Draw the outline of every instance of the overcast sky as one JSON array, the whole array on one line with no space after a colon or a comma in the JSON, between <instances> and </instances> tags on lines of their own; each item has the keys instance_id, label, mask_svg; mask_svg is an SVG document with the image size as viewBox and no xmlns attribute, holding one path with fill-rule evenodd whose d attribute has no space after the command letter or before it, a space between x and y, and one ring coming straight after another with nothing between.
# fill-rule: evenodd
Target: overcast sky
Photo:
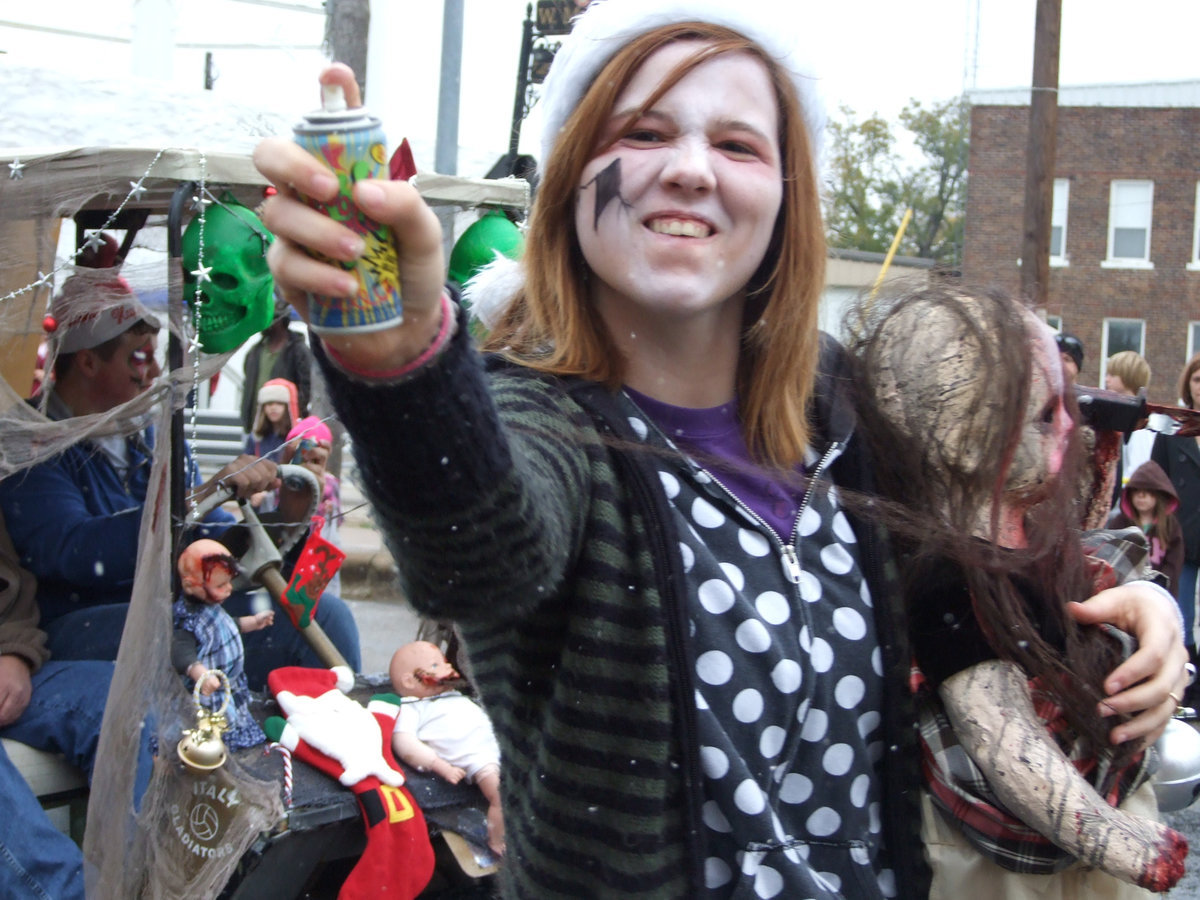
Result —
<instances>
[{"instance_id":1,"label":"overcast sky","mask_svg":"<svg viewBox=\"0 0 1200 900\"><path fill-rule=\"evenodd\" d=\"M889 0L859 0L855 2L778 0L781 27L795 27L801 41L810 43L831 114L846 103L862 116L876 111L893 120L910 97L932 102L949 99L968 87L1019 87L1030 82L1036 0L926 0L905 4ZM322 58L318 50L325 21L316 0L136 0L174 13L177 50L160 64L172 70L158 79L196 88L202 85L204 48L213 48L218 76L214 93L242 103L270 108L292 119L316 104L314 77ZM1200 32L1199 0L1064 0L1060 79L1062 85L1200 79L1195 42ZM133 0L0 0L0 65L47 66L79 77L129 79L132 71ZM436 119L442 4L432 0L374 0L368 105L381 115L393 144L407 134L418 146L418 165L431 168ZM459 174L480 175L506 147L526 0L465 0L464 62L461 89ZM526 137L536 137L536 110L525 128ZM0 142L5 141L4 112L0 103ZM17 25L32 25L56 31L34 31Z\"/></svg>"}]
</instances>

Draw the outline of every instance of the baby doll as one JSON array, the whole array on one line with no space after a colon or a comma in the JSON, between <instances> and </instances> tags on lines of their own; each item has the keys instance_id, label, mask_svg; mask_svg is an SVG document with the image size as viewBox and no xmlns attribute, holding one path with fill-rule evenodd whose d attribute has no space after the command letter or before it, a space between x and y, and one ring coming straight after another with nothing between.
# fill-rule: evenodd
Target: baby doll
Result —
<instances>
[{"instance_id":1,"label":"baby doll","mask_svg":"<svg viewBox=\"0 0 1200 900\"><path fill-rule=\"evenodd\" d=\"M465 778L478 786L489 804L487 815L488 843L491 850L504 853L504 829L500 799L500 752L488 718L478 705L454 688L463 681L437 646L425 641L414 641L400 647L392 657L389 674L393 688L403 699L393 734L393 751L398 758L420 771L431 771L453 784Z\"/></svg>"},{"instance_id":2,"label":"baby doll","mask_svg":"<svg viewBox=\"0 0 1200 900\"><path fill-rule=\"evenodd\" d=\"M881 492L905 563L904 588L914 655L926 788L925 841L935 877L931 897L1006 898L1034 885L1046 897L1147 896L1129 885L1164 891L1182 875L1187 841L1153 819L1126 810L1147 797L1145 757L1135 749L1110 746L1101 707L1103 679L1119 655L1119 644L1102 630L1078 627L1066 613L1066 601L1085 599L1117 578L1084 558L1073 524L1078 515L1072 502L1080 448L1053 334L1035 316L1009 299L934 287L903 297L879 313L853 348L860 375L863 433L876 448Z\"/></svg>"},{"instance_id":3,"label":"baby doll","mask_svg":"<svg viewBox=\"0 0 1200 900\"><path fill-rule=\"evenodd\" d=\"M221 686L219 678L208 671L215 668L228 676L231 696L224 714L229 726L223 736L226 745L234 751L265 742L265 736L249 709L249 690L244 668L244 650L240 634L265 628L273 623L274 613L268 610L234 620L220 605L232 594L232 582L238 572L237 561L225 546L215 540L201 539L190 544L181 553L177 564L183 595L173 605L174 639L172 649L172 664L192 684L199 682L204 704L212 708L219 706L219 698L211 697Z\"/></svg>"}]
</instances>

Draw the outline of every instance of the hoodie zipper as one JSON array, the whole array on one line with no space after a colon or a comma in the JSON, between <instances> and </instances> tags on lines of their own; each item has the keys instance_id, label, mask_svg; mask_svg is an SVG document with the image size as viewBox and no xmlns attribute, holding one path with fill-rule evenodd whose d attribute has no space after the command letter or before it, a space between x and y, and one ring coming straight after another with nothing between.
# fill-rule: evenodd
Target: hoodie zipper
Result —
<instances>
[{"instance_id":1,"label":"hoodie zipper","mask_svg":"<svg viewBox=\"0 0 1200 900\"><path fill-rule=\"evenodd\" d=\"M800 583L803 571L797 550L799 524L804 513L811 503L816 484L823 475L825 470L840 453L844 446L842 441L834 441L828 446L809 477L808 484L797 510L789 543L785 542L778 532L757 513L741 500L710 471L705 469L705 473L742 511L750 516L768 534L773 537L780 551L781 564L785 577L791 584L796 585Z\"/></svg>"}]
</instances>

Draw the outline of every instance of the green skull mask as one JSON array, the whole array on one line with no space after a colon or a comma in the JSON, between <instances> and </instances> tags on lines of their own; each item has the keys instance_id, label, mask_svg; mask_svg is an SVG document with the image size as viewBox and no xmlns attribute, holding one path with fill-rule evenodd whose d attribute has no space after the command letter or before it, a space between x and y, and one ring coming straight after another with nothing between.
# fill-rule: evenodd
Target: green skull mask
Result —
<instances>
[{"instance_id":1,"label":"green skull mask","mask_svg":"<svg viewBox=\"0 0 1200 900\"><path fill-rule=\"evenodd\" d=\"M181 239L186 299L199 302L198 333L200 347L207 353L221 353L235 349L249 338L265 329L272 321L274 284L266 260L266 250L274 239L254 213L228 196L209 206L204 216L203 237L203 266L209 267L208 281L200 281L197 297L197 277L194 272L201 269L200 252L200 217L193 218Z\"/></svg>"}]
</instances>

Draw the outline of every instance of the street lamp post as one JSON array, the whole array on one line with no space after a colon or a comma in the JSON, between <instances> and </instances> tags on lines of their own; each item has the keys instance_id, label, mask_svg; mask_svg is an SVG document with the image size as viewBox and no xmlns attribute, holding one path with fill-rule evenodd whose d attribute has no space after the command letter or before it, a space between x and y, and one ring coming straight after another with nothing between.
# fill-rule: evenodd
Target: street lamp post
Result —
<instances>
[{"instance_id":1,"label":"street lamp post","mask_svg":"<svg viewBox=\"0 0 1200 900\"><path fill-rule=\"evenodd\" d=\"M536 101L535 87L543 82L561 42L550 39L568 34L571 27L571 19L588 5L588 0L538 0L536 20L533 16L534 4L527 4L522 34L522 40L510 132L508 150L487 175L491 178L514 176L528 178L532 172L534 160L520 155L519 146L522 123Z\"/></svg>"}]
</instances>

